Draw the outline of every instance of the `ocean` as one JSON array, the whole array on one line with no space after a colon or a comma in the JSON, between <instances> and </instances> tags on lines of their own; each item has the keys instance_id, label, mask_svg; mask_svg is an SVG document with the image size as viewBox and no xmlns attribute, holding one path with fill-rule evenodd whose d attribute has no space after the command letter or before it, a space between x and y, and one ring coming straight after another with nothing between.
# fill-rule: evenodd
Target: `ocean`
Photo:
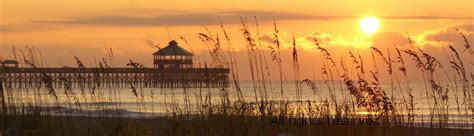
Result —
<instances>
[{"instance_id":1,"label":"ocean","mask_svg":"<svg viewBox=\"0 0 474 136\"><path fill-rule=\"evenodd\" d=\"M8 105L14 105L20 107L30 107L22 109L31 110L36 110L41 109L42 114L77 116L115 116L135 118L148 118L158 116L165 116L178 115L186 113L197 114L202 110L204 106L211 105L214 107L222 106L222 103L228 103L233 104L238 100L236 88L234 86L227 88L135 88L136 93L130 88L85 88L83 89L75 88L70 91L63 88L54 88L54 94L45 88L20 88L12 89L6 88L5 100ZM464 98L463 91L461 86L447 88L447 99L446 104L439 100L435 105L431 88L421 81L408 84L404 83L399 84L387 82L381 83L380 86L384 91L395 107L396 112L406 116L408 113L407 108L410 98L408 94L410 89L412 90L415 118L414 122L419 126L427 126L434 124L438 124L441 120L450 127L472 129L474 120L472 113L463 99ZM345 84L341 81L330 82L320 81L314 81L317 88L312 88L305 84L301 83L301 97L299 98L296 92L296 85L295 81L284 81L283 89L280 88L280 81L267 81L264 86L262 82L253 83L252 81L239 81L243 99L247 103L254 104L264 100L267 102L280 103L289 103L290 106L296 106L298 103L304 107L310 104L313 106L321 106L326 100L331 106L335 103L331 99L331 92L333 92L337 103L349 103L355 111L356 115L364 116L369 113L362 108L358 108L356 102L355 97L349 93ZM280 91L283 90L283 97Z\"/></svg>"}]
</instances>

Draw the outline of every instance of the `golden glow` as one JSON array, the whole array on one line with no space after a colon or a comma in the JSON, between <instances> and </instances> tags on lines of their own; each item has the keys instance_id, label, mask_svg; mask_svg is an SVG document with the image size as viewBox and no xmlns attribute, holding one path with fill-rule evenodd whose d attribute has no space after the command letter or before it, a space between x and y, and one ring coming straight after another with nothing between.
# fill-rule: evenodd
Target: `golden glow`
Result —
<instances>
[{"instance_id":1,"label":"golden glow","mask_svg":"<svg viewBox=\"0 0 474 136\"><path fill-rule=\"evenodd\" d=\"M197 34L206 32L203 27L209 28L212 33L218 33L222 36L221 28L218 22L224 23L226 30L235 46L236 54L246 55L246 42L241 35L242 26L238 16L248 17L249 28L255 30L253 23L256 15L263 42L262 46L273 45L273 22L275 21L280 32L282 51L292 51L291 37L294 33L298 45L301 50L317 51L312 37L316 37L323 47L334 47L334 54L338 56L347 56L347 52L343 52L343 48L364 50L375 45L382 48L397 46L407 46L406 33L412 35L415 45L428 45L429 41L438 44L425 38L440 32L456 32L449 26L470 27L473 21L472 0L441 1L427 4L422 1L410 1L410 6L405 6L406 0L387 0L385 5L380 6L378 2L362 2L355 0L348 0L343 2L302 0L298 2L277 0L270 3L263 1L246 1L224 0L220 1L210 0L186 0L185 4L181 1L157 0L96 0L92 1L76 0L44 0L40 1L28 0L0 0L0 56L10 59L14 58L12 51L12 45L16 46L18 50L27 46L36 48L47 55L42 54L51 66L77 65L71 56L77 56L87 62L95 62L94 58L101 58L105 56L103 49L113 48L115 64L128 64L130 58L144 64L153 64L150 54L157 49L147 44L148 39L164 47L170 39L176 39L183 48L194 50L197 56L202 56L202 60L209 59L208 51L209 47L203 43ZM365 34L358 26L364 16L371 15L379 19L379 29L373 34ZM454 36L440 37L440 40L460 42L458 34ZM304 71L311 72L314 65L313 60L301 63L310 69ZM180 39L181 35L189 42L189 46ZM242 74L244 79L251 79L249 74ZM249 72L248 67L243 66L242 71ZM345 5L356 5L346 9ZM268 47L261 48L268 51Z\"/></svg>"},{"instance_id":2,"label":"golden glow","mask_svg":"<svg viewBox=\"0 0 474 136\"><path fill-rule=\"evenodd\" d=\"M360 22L360 27L362 31L363 32L367 34L372 34L376 32L378 30L379 26L379 22L377 18L373 17L367 17L363 18Z\"/></svg>"}]
</instances>

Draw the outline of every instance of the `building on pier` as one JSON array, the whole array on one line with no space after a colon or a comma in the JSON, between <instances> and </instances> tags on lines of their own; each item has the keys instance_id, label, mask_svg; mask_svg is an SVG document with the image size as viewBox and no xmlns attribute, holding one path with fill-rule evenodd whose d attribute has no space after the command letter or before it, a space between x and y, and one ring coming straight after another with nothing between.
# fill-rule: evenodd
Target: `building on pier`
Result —
<instances>
[{"instance_id":1,"label":"building on pier","mask_svg":"<svg viewBox=\"0 0 474 136\"><path fill-rule=\"evenodd\" d=\"M169 45L152 54L154 58L153 64L153 68L136 68L132 67L122 68L97 67L93 68L87 67L73 68L69 67L51 68L29 68L18 67L18 62L11 60L3 61L0 70L0 85L13 88L18 88L39 87L50 86L60 88L66 85L73 87L92 87L96 88L119 87L129 88L130 87L185 88L223 88L229 86L229 69L225 68L193 68L193 60L194 54L178 46L177 41L169 41Z\"/></svg>"},{"instance_id":2,"label":"building on pier","mask_svg":"<svg viewBox=\"0 0 474 136\"><path fill-rule=\"evenodd\" d=\"M15 60L3 60L5 61L0 61L0 68L18 68L18 64L20 64Z\"/></svg>"},{"instance_id":3,"label":"building on pier","mask_svg":"<svg viewBox=\"0 0 474 136\"><path fill-rule=\"evenodd\" d=\"M178 46L178 43L173 40L169 42L169 45L164 48L157 51L157 52L153 53L154 59L154 68L163 69L173 69L188 68L192 68L193 64L193 58L194 54Z\"/></svg>"}]
</instances>

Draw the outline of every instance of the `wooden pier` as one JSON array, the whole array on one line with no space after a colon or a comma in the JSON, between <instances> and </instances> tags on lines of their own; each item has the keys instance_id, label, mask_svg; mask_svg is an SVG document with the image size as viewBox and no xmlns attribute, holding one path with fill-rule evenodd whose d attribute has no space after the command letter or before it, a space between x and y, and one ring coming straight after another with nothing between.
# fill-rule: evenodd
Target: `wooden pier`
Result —
<instances>
[{"instance_id":1,"label":"wooden pier","mask_svg":"<svg viewBox=\"0 0 474 136\"><path fill-rule=\"evenodd\" d=\"M229 69L225 68L193 68L193 58L194 54L180 47L176 41L172 40L169 45L153 53L153 68L146 68L135 66L132 68L86 68L82 67L78 68L71 68L67 67L57 68L20 68L19 63L15 60L10 60L0 61L0 85L7 88L35 88L40 87L61 88L65 87L76 88L108 88L112 87L125 88L135 87L154 88L224 88L229 86Z\"/></svg>"},{"instance_id":2,"label":"wooden pier","mask_svg":"<svg viewBox=\"0 0 474 136\"><path fill-rule=\"evenodd\" d=\"M24 88L45 87L50 86L54 88L62 88L66 86L74 88L91 88L89 87L102 88L114 87L121 88L139 87L150 88L224 88L229 86L228 75L230 69L220 68L191 68L169 69L145 68L0 68L0 79L3 83L3 87L8 88Z\"/></svg>"}]
</instances>

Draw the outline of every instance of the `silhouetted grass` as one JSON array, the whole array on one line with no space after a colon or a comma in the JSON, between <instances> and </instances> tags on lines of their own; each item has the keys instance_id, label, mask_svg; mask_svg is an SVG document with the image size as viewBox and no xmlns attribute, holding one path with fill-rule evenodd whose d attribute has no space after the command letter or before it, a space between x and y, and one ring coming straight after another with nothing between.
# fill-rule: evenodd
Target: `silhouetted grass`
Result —
<instances>
[{"instance_id":1,"label":"silhouetted grass","mask_svg":"<svg viewBox=\"0 0 474 136\"><path fill-rule=\"evenodd\" d=\"M41 85L34 86L31 81L24 80L28 87L19 89L19 93L14 92L12 85L0 80L0 91L2 96L1 131L7 135L189 135L272 135L283 134L306 135L457 135L470 135L472 131L449 125L452 94L457 104L458 111L467 117L459 117L457 123L472 124L473 109L472 96L472 86L473 78L471 69L467 69L461 53L453 46L449 46L450 67L444 67L436 57L413 45L409 48L387 48L386 52L376 47L370 47L370 55L365 56L351 50L339 59L328 48L320 44L317 38L313 38L315 48L323 58L320 67L321 80L302 79L300 68L300 50L296 38L292 36L290 54L284 54L278 27L274 21L272 36L273 43L267 46L260 40L261 35L258 21L255 16L255 33L245 17L241 17L241 34L243 38L248 59L247 63L252 81L248 91L242 88L238 70L244 66L238 66L233 44L223 24L219 24L222 32L214 33L205 28L205 32L197 34L210 53L211 62L204 61L204 67L230 68L231 88L160 88L158 93L151 89L148 97L141 84L138 73L131 74L131 80L111 79L107 70L115 65L112 48L107 49L108 58L104 58L99 61L98 72L92 75L85 73L86 66L78 57L74 57L77 67L63 67L78 72L72 75L65 76L56 81L49 74L39 73ZM361 119L380 119L380 125L282 125L274 122L275 117L333 119L338 118ZM126 95L133 96L138 106L138 112L148 112L145 116L138 118L122 117L119 112L125 108L110 103L126 102L120 98L119 88L130 88ZM26 53L20 50L25 65L34 68L47 65L46 60L32 48L28 47ZM285 75L282 56L290 55L293 72L294 92L284 89ZM429 105L429 122L425 122L423 113L418 113L416 100L427 100ZM425 89L420 97L416 96L411 78L421 75ZM164 116L154 116L155 106L159 99L163 99ZM142 64L131 60L125 65L139 71L146 67ZM460 32L465 42L464 49L468 57L472 57L472 50L466 37ZM457 95L458 83L463 93L461 107ZM304 87L309 87L313 93L313 99L305 95ZM63 114L54 112L66 107L72 110ZM388 87L381 81L381 77L390 77ZM125 86L111 86L115 82L127 82ZM449 77L449 82L445 83L439 78L443 76ZM272 74L277 74L279 81L271 81ZM281 99L270 97L271 93L278 93ZM269 70L271 66L279 67L277 72ZM414 65L416 70L409 71L408 65ZM447 69L457 72L453 75L448 74ZM33 96L23 102L17 99ZM254 93L246 96L245 91ZM81 114L77 115L73 112L78 110ZM387 72L379 72L383 67ZM1 77L9 77L3 72ZM97 110L98 114L88 112ZM17 48L13 48L15 57ZM349 61L344 61L343 57L347 57ZM182 90L182 96L176 93ZM297 98L291 99L292 93ZM188 44L188 40L180 38ZM323 92L323 88L327 88L327 92ZM373 65L368 63L371 58ZM72 82L78 82L75 87ZM340 95L335 92L340 90ZM276 92L273 86L277 86Z\"/></svg>"}]
</instances>

